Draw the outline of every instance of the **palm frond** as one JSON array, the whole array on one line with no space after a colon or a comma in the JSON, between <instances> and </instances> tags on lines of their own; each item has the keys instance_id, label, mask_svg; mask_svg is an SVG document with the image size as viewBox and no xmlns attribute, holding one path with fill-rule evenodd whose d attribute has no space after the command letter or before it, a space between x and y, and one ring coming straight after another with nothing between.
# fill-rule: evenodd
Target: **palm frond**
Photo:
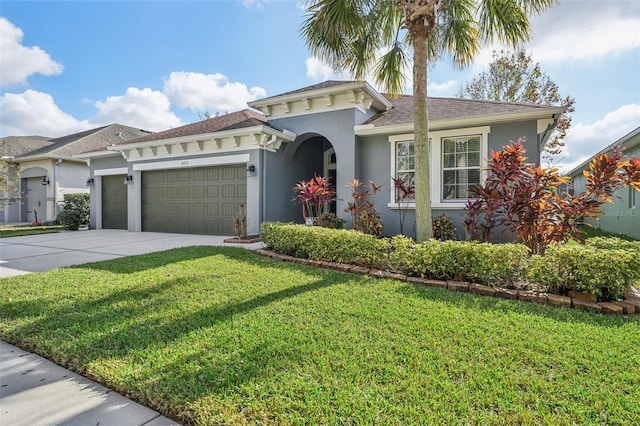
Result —
<instances>
[{"instance_id":1,"label":"palm frond","mask_svg":"<svg viewBox=\"0 0 640 426\"><path fill-rule=\"evenodd\" d=\"M381 57L373 69L373 75L377 84L383 87L385 91L393 95L401 94L406 84L406 76L409 69L410 59L401 41L397 41L391 47L386 54Z\"/></svg>"}]
</instances>

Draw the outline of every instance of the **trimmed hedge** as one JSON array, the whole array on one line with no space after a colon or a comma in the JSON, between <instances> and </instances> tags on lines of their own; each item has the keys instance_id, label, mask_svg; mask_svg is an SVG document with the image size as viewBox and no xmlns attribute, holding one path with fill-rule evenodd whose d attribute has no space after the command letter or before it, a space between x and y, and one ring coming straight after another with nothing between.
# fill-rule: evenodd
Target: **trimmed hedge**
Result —
<instances>
[{"instance_id":1,"label":"trimmed hedge","mask_svg":"<svg viewBox=\"0 0 640 426\"><path fill-rule=\"evenodd\" d=\"M571 244L551 246L544 256L536 255L530 256L527 248L521 244L496 244L467 241L446 241L430 240L416 245L412 239L400 235L390 238L380 238L356 231L309 227L301 225L266 222L261 225L261 237L269 250L301 258L359 265L379 269L385 269L407 275L435 279L469 281L485 285L508 287L513 283L524 280L546 287L551 292L564 295L569 289L595 294L599 300L612 300L622 298L634 281L640 279L640 243L608 238L597 238L590 240L587 245Z\"/></svg>"},{"instance_id":2,"label":"trimmed hedge","mask_svg":"<svg viewBox=\"0 0 640 426\"><path fill-rule=\"evenodd\" d=\"M550 292L564 294L570 290L584 292L596 295L599 300L610 300L621 299L636 280L640 279L640 250L608 248L615 247L615 243L598 243L582 245L570 244L550 246L544 256L534 255L528 260L528 278L533 281L542 283L548 286ZM631 245L623 245L623 247L634 247Z\"/></svg>"}]
</instances>

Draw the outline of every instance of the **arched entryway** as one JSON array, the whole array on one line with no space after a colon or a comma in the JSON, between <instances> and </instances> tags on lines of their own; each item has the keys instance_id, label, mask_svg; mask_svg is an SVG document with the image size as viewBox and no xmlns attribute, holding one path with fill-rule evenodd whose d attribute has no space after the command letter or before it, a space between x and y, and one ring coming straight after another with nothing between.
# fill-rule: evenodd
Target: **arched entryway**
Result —
<instances>
[{"instance_id":1,"label":"arched entryway","mask_svg":"<svg viewBox=\"0 0 640 426\"><path fill-rule=\"evenodd\" d=\"M287 147L285 154L290 163L291 177L291 187L302 180L308 180L316 176L324 176L329 177L332 185L336 188L338 183L337 180L337 168L338 162L335 149L331 142L324 136L314 133L310 133L301 135L292 143ZM330 207L332 212L336 214L336 203L334 202Z\"/></svg>"}]
</instances>

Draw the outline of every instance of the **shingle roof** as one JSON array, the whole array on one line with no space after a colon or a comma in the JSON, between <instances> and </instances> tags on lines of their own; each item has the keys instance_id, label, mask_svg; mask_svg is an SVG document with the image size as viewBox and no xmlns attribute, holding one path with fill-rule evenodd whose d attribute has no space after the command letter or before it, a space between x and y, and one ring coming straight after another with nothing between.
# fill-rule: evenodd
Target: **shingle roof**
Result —
<instances>
[{"instance_id":1,"label":"shingle roof","mask_svg":"<svg viewBox=\"0 0 640 426\"><path fill-rule=\"evenodd\" d=\"M68 157L78 154L104 148L120 141L134 138L149 134L151 132L119 124L113 124L49 140L49 144L40 148L21 155L21 157L27 157L43 155L50 155Z\"/></svg>"},{"instance_id":2,"label":"shingle roof","mask_svg":"<svg viewBox=\"0 0 640 426\"><path fill-rule=\"evenodd\" d=\"M0 139L0 156L18 156L30 153L30 152L44 147L48 145L51 145L50 138L42 136L9 136Z\"/></svg>"},{"instance_id":3,"label":"shingle roof","mask_svg":"<svg viewBox=\"0 0 640 426\"><path fill-rule=\"evenodd\" d=\"M532 104L499 102L495 101L474 100L455 98L429 98L428 99L428 120L442 120L522 111L533 111L549 107L547 106ZM378 113L362 124L373 124L378 127L409 123L413 123L413 96L403 95L396 97L385 95L393 105L391 109Z\"/></svg>"},{"instance_id":4,"label":"shingle roof","mask_svg":"<svg viewBox=\"0 0 640 426\"><path fill-rule=\"evenodd\" d=\"M212 133L223 131L263 125L271 126L267 122L266 118L261 114L248 109L247 109L211 118L198 122L156 133L117 143L119 145L151 141L158 140L162 140L194 135Z\"/></svg>"}]
</instances>

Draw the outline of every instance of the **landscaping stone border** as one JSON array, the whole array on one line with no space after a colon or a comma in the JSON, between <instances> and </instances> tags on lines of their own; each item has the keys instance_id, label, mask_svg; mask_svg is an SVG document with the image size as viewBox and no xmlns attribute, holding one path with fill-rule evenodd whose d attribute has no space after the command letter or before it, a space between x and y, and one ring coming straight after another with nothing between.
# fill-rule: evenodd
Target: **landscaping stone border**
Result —
<instances>
[{"instance_id":1,"label":"landscaping stone border","mask_svg":"<svg viewBox=\"0 0 640 426\"><path fill-rule=\"evenodd\" d=\"M447 288L453 291L466 292L484 296L559 306L596 312L606 314L623 315L640 314L640 297L634 293L629 293L624 301L604 302L595 303L581 294L575 294L571 297L539 292L492 287L474 283L450 280L446 281L420 278L378 269L355 265L298 258L292 256L284 255L264 249L258 249L254 251L260 255L278 260L363 275L367 275L378 278L387 278L432 287Z\"/></svg>"}]
</instances>

